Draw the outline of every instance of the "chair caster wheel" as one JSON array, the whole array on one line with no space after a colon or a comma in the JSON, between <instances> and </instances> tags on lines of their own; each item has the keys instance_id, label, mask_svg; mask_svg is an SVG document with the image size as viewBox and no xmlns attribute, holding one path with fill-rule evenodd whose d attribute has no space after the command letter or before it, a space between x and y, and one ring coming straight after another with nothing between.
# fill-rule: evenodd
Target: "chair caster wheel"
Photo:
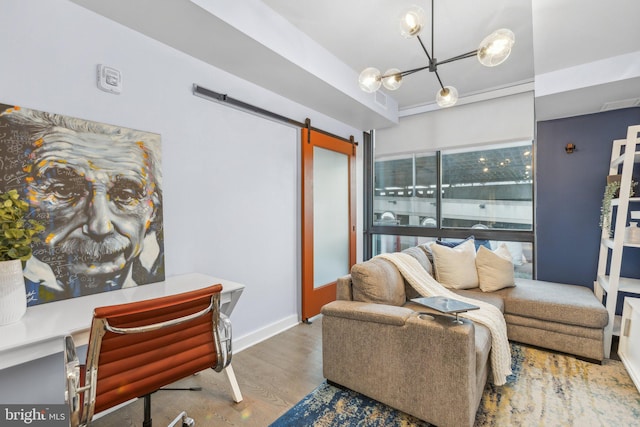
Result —
<instances>
[{"instance_id":1,"label":"chair caster wheel","mask_svg":"<svg viewBox=\"0 0 640 427\"><path fill-rule=\"evenodd\" d=\"M183 427L193 427L195 426L195 422L192 418L187 415L186 411L184 411L178 415L168 426L169 427L175 427L176 425L180 425ZM181 424L177 424L180 422L181 420Z\"/></svg>"}]
</instances>

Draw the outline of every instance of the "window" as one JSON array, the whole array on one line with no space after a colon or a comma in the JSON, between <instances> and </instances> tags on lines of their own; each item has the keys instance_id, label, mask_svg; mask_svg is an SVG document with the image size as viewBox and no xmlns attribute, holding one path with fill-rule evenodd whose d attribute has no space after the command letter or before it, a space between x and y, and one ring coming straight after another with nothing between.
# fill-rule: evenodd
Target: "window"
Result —
<instances>
[{"instance_id":1,"label":"window","mask_svg":"<svg viewBox=\"0 0 640 427\"><path fill-rule=\"evenodd\" d=\"M436 153L424 155L412 155L400 158L384 159L375 162L374 168L375 174L375 184L373 197L374 215L374 223L381 225L406 225L430 227L436 227L437 212L436 208L437 174L437 160Z\"/></svg>"},{"instance_id":2,"label":"window","mask_svg":"<svg viewBox=\"0 0 640 427\"><path fill-rule=\"evenodd\" d=\"M365 184L368 223L365 232L365 259L383 252L400 251L408 247L438 239L463 239L471 235L493 249L504 242L515 257L514 266L518 276L531 278L533 271L533 149L531 141L425 153L411 153L394 156L376 157L371 148L365 151L365 162L368 162Z\"/></svg>"},{"instance_id":3,"label":"window","mask_svg":"<svg viewBox=\"0 0 640 427\"><path fill-rule=\"evenodd\" d=\"M517 230L532 230L533 210L532 147L531 142L462 151L442 151L442 227L478 228Z\"/></svg>"},{"instance_id":4,"label":"window","mask_svg":"<svg viewBox=\"0 0 640 427\"><path fill-rule=\"evenodd\" d=\"M408 236L390 235L385 235L377 234L373 236L373 255L377 255L382 253L399 252L407 248L435 241L435 238L427 237Z\"/></svg>"}]
</instances>

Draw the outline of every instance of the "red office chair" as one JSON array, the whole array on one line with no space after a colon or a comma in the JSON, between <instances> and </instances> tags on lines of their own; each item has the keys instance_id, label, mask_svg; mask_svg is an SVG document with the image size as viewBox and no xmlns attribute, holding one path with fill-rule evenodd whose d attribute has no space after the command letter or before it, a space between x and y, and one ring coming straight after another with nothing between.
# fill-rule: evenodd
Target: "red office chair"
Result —
<instances>
[{"instance_id":1,"label":"red office chair","mask_svg":"<svg viewBox=\"0 0 640 427\"><path fill-rule=\"evenodd\" d=\"M72 427L89 425L95 414L135 398L144 397L144 427L152 427L150 396L155 390L210 367L219 373L231 362L231 324L228 318L219 312L222 286L218 285L180 294L125 304L95 308L93 317L87 353L86 365L79 365L73 340L70 336L65 337L66 400L70 409L70 423ZM183 411L170 425L174 425L181 420L183 426L194 426L194 421Z\"/></svg>"}]
</instances>

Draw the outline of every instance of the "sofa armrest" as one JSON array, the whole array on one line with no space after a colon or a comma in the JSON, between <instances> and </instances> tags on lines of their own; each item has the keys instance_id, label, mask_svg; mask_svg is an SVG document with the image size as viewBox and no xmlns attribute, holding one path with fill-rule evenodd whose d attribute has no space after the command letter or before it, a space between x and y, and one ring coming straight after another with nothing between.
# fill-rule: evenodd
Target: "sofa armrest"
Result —
<instances>
[{"instance_id":1,"label":"sofa armrest","mask_svg":"<svg viewBox=\"0 0 640 427\"><path fill-rule=\"evenodd\" d=\"M472 425L476 409L476 373L475 329L473 323L465 319L462 324L454 324L450 316L432 315L423 315L408 308L379 304L348 301L335 301L324 306L322 310L323 358L323 373L327 379L434 424L444 426L457 426Z\"/></svg>"},{"instance_id":2,"label":"sofa armrest","mask_svg":"<svg viewBox=\"0 0 640 427\"><path fill-rule=\"evenodd\" d=\"M409 317L414 316L415 312L410 309L402 307L373 303L338 300L324 306L321 311L323 315L361 321L400 326L404 325Z\"/></svg>"}]
</instances>

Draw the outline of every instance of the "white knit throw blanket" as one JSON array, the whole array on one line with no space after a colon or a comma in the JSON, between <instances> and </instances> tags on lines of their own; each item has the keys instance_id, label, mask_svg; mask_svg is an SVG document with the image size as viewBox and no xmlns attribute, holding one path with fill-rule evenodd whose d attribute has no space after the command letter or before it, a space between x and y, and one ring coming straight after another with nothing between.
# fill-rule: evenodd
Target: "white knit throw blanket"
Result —
<instances>
[{"instance_id":1,"label":"white knit throw blanket","mask_svg":"<svg viewBox=\"0 0 640 427\"><path fill-rule=\"evenodd\" d=\"M403 276L415 290L425 297L440 296L454 299L479 306L481 309L460 313L459 315L485 326L491 331L492 345L490 355L491 359L494 385L505 385L507 376L511 374L511 356L504 317L500 310L491 304L471 298L467 298L454 293L446 288L434 279L421 265L415 258L408 254L402 253L390 253L377 256L388 260L396 266Z\"/></svg>"}]
</instances>

